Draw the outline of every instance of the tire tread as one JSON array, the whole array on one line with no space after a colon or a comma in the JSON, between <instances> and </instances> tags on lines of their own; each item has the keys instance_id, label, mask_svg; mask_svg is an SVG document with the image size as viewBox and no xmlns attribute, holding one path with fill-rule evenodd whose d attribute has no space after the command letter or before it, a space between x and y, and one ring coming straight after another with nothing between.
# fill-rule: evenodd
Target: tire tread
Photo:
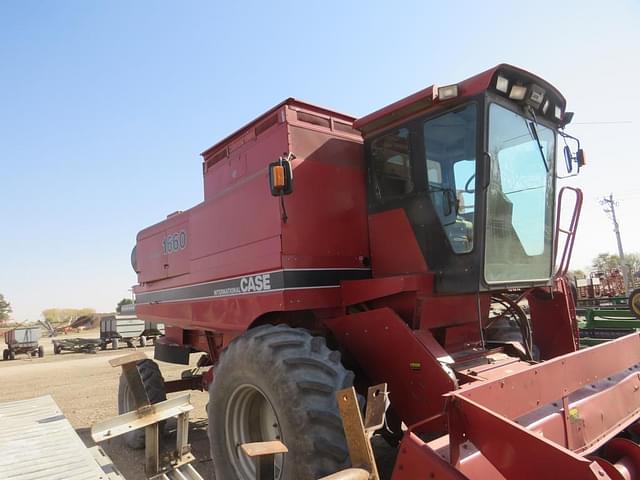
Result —
<instances>
[{"instance_id":1,"label":"tire tread","mask_svg":"<svg viewBox=\"0 0 640 480\"><path fill-rule=\"evenodd\" d=\"M246 368L258 377L267 377L275 386L274 391L286 392L286 396L275 394L274 399L283 402L279 406L284 415L290 415L296 434L291 434L293 440L287 440L287 432L283 430L283 440L289 449L285 462L285 476L280 480L299 480L303 478L319 478L347 467L349 460L345 437L335 395L336 391L353 385L354 374L342 365L340 353L328 348L324 338L311 335L309 331L284 325L262 325L246 332L232 341L223 353L215 369L214 380L210 388L209 413L209 435L216 478L235 478L235 474L225 453L223 423L227 395L232 387L225 384L225 376L236 375L236 383L239 370Z\"/></svg>"}]
</instances>

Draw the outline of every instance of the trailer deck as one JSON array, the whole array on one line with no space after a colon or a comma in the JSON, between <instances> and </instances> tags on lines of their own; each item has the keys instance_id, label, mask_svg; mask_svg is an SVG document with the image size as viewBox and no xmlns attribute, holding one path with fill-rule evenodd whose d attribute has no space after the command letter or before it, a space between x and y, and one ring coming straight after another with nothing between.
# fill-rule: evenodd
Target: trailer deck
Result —
<instances>
[{"instance_id":1,"label":"trailer deck","mask_svg":"<svg viewBox=\"0 0 640 480\"><path fill-rule=\"evenodd\" d=\"M31 399L0 403L0 478L8 480L125 480L100 447L87 448L84 444L51 396L47 395Z\"/></svg>"}]
</instances>

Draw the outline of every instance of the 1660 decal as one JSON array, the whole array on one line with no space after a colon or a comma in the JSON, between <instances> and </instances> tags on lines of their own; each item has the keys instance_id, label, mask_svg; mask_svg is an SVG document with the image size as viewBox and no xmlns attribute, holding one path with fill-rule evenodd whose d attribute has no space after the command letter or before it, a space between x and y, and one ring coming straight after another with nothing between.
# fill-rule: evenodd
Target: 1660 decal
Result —
<instances>
[{"instance_id":1,"label":"1660 decal","mask_svg":"<svg viewBox=\"0 0 640 480\"><path fill-rule=\"evenodd\" d=\"M183 230L167 235L162 241L162 248L163 254L169 254L177 252L182 250L186 248L187 242L187 233Z\"/></svg>"}]
</instances>

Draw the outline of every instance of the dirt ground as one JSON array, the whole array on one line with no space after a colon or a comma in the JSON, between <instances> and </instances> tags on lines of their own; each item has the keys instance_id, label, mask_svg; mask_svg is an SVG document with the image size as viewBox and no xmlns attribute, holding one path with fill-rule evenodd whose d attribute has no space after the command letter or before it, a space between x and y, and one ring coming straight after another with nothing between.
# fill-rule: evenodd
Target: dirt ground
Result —
<instances>
[{"instance_id":1,"label":"dirt ground","mask_svg":"<svg viewBox=\"0 0 640 480\"><path fill-rule=\"evenodd\" d=\"M54 356L52 340L44 337L41 342L45 350L44 359L18 355L15 361L0 361L0 377L3 387L0 391L0 402L19 400L50 394L88 447L95 445L90 436L91 424L117 415L117 392L120 370L109 365L107 360L134 351L128 348L122 348L117 352L110 349L93 354L65 352ZM208 396L205 392L191 392L191 400L195 408L190 415L190 428L189 437L196 460L195 467L206 480L214 480L213 465L210 457L205 408ZM144 480L143 466L144 460L143 451L130 450L119 438L101 445L127 480ZM375 441L376 454L383 478L390 478L395 452L380 441ZM185 366L158 362L166 380L178 379ZM86 331L81 334L64 336L59 338L79 337L96 338L100 334L96 331ZM153 358L153 346L140 349ZM191 361L195 364L199 355L191 355ZM171 445L176 438L170 435L167 440ZM183 392L169 395L179 397Z\"/></svg>"}]
</instances>

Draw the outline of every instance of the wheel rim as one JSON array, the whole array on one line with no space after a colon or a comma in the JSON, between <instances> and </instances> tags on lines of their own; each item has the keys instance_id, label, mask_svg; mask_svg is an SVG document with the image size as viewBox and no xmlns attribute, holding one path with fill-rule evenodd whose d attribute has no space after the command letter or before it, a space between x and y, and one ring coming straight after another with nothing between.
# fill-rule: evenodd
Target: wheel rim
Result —
<instances>
[{"instance_id":1,"label":"wheel rim","mask_svg":"<svg viewBox=\"0 0 640 480\"><path fill-rule=\"evenodd\" d=\"M227 403L225 415L226 444L227 454L239 480L254 480L256 476L256 470L254 461L242 452L240 446L245 443L278 440L282 440L280 425L275 411L267 398L261 390L252 385L245 384L237 387L230 397ZM284 455L275 455L275 480L280 480L284 464Z\"/></svg>"}]
</instances>

